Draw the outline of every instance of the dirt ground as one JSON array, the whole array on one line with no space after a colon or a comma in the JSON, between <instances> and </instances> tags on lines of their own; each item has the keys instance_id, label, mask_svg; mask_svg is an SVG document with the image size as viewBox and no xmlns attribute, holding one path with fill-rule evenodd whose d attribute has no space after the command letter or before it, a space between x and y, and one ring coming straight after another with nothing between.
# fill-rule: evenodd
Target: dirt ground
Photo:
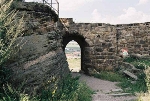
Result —
<instances>
[{"instance_id":1,"label":"dirt ground","mask_svg":"<svg viewBox=\"0 0 150 101\"><path fill-rule=\"evenodd\" d=\"M93 90L97 92L94 94L93 95L93 100L91 101L134 101L138 98L137 97L127 93L123 93L121 92L121 88L120 88L116 86L117 82L112 82L104 80L98 79L90 76L84 75L86 74L72 73L73 76L77 76L77 75L81 76L80 79L81 82L84 82Z\"/></svg>"}]
</instances>

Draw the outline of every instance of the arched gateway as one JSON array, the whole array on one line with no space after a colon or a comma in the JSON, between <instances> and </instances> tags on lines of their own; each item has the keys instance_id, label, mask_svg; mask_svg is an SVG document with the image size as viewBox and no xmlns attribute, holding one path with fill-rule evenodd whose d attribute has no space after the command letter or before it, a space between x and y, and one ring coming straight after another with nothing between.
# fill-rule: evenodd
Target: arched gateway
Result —
<instances>
[{"instance_id":1,"label":"arched gateway","mask_svg":"<svg viewBox=\"0 0 150 101\"><path fill-rule=\"evenodd\" d=\"M70 33L66 32L63 36L63 50L65 51L66 46L69 42L73 40L77 42L79 45L81 49L81 70L85 71L86 74L87 68L85 68L84 59L85 61L85 55L86 57L85 52L85 48L89 46L87 42L86 42L84 37L78 33Z\"/></svg>"},{"instance_id":2,"label":"arched gateway","mask_svg":"<svg viewBox=\"0 0 150 101\"><path fill-rule=\"evenodd\" d=\"M85 73L90 74L90 69L92 72L95 68L96 71L107 70L113 70L114 68L118 68L119 51L123 49L128 49L129 54L135 54L150 55L149 46L150 41L149 40L150 36L149 31L145 29L141 30L139 29L145 28L149 29L150 27L150 23L134 24L125 24L113 25L102 23L75 23L72 18L60 18L60 21L61 31L63 34L63 50L64 50L67 44L72 40L74 40L80 45L81 49L81 68Z\"/></svg>"}]
</instances>

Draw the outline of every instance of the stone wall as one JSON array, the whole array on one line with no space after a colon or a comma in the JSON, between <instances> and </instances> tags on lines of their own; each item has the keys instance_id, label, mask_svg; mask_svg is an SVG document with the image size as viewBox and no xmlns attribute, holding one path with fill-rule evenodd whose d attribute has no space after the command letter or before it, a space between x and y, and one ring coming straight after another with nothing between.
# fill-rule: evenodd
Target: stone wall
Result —
<instances>
[{"instance_id":1,"label":"stone wall","mask_svg":"<svg viewBox=\"0 0 150 101\"><path fill-rule=\"evenodd\" d=\"M11 81L16 87L24 80L24 86L23 86L26 90L26 92L31 93L35 90L37 90L45 85L53 76L57 77L61 77L69 72L68 65L65 54L64 55L64 50L67 44L72 40L77 41L81 48L81 68L85 73L90 74L90 71L94 69L98 71L105 70L111 70L115 68L118 57L118 52L123 48L127 48L129 53L129 54L134 53L138 53L142 55L150 55L150 23L129 24L117 25L113 25L101 23L74 23L72 18L61 18L58 23L58 17L55 12L48 7L38 3L24 3L20 2L11 6L19 11L16 19L21 18L24 14L24 34L22 37L18 37L17 41L23 43L24 45L21 50L17 51L17 54L11 58L7 65L13 70ZM119 28L118 35L118 41L116 36L118 27ZM57 22L58 26L56 26L56 22Z\"/></svg>"},{"instance_id":2,"label":"stone wall","mask_svg":"<svg viewBox=\"0 0 150 101\"><path fill-rule=\"evenodd\" d=\"M147 23L139 23L124 25L116 25L121 28L119 38L119 48L127 47L129 50L130 55L131 53L135 53L138 54L136 53L143 55L150 55L150 22L145 22Z\"/></svg>"},{"instance_id":3,"label":"stone wall","mask_svg":"<svg viewBox=\"0 0 150 101\"><path fill-rule=\"evenodd\" d=\"M63 30L63 36L65 40L64 41L67 39L66 37L70 38L72 36L77 36L79 39L81 35L84 39L81 43L78 42L80 46L83 46L81 48L82 54L81 52L82 57L81 61L82 67L80 68L88 73L91 69L96 69L97 71L106 70L110 70L115 69L118 58L120 50L124 48L128 49L128 53L130 54L135 53L133 54L150 55L150 24L149 22L143 23L127 24L113 25L102 23L74 23L72 18L61 18L60 20L62 24L61 23L59 27ZM89 45L83 45L81 44L83 43L87 43ZM76 41L77 38L72 39ZM118 34L118 41L117 38L117 32ZM69 44L64 42L65 43L64 45Z\"/></svg>"},{"instance_id":4,"label":"stone wall","mask_svg":"<svg viewBox=\"0 0 150 101\"><path fill-rule=\"evenodd\" d=\"M16 19L22 17L23 14L24 16L24 35L21 37L17 37L17 42L21 42L23 46L18 52L16 48L17 54L13 56L7 64L9 68L11 68L13 72L13 74L11 78L11 83L15 86L13 87L18 87L23 81L23 88L25 88L25 92L30 93L39 89L49 82L53 77L60 78L65 75L69 72L68 64L66 60L66 57L62 49L62 36L60 33L60 31L56 30L55 25L56 21L58 20L58 16L56 15L54 11L51 10L51 8L42 4L34 3L25 3L19 2L21 3L17 3L17 7L13 6L15 8L19 11L17 16Z\"/></svg>"}]
</instances>

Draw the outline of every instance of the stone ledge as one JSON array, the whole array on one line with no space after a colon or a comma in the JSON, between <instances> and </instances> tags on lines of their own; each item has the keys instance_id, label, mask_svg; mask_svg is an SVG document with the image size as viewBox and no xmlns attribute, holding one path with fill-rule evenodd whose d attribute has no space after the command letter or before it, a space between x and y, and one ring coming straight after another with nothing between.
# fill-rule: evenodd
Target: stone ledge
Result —
<instances>
[{"instance_id":1,"label":"stone ledge","mask_svg":"<svg viewBox=\"0 0 150 101\"><path fill-rule=\"evenodd\" d=\"M16 2L14 1L11 7L13 9L15 9L21 11L32 11L46 13L52 15L53 17L54 22L58 21L58 16L55 11L51 10L53 9L47 5L41 4L43 3L31 2Z\"/></svg>"}]
</instances>

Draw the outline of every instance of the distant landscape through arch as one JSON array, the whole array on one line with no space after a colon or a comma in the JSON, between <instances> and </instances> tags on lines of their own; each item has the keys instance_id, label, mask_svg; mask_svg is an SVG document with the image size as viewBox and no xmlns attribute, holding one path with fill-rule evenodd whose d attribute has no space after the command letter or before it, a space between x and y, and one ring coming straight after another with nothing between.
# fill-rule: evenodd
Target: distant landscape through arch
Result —
<instances>
[{"instance_id":1,"label":"distant landscape through arch","mask_svg":"<svg viewBox=\"0 0 150 101\"><path fill-rule=\"evenodd\" d=\"M67 45L65 49L65 52L69 66L70 71L73 72L79 72L81 69L81 49L79 45L76 41L72 40L73 41L70 41Z\"/></svg>"},{"instance_id":2,"label":"distant landscape through arch","mask_svg":"<svg viewBox=\"0 0 150 101\"><path fill-rule=\"evenodd\" d=\"M68 43L72 41L73 40L78 43L79 47L80 45L81 53L81 70L85 72L86 73L87 72L87 68L86 68L84 63L85 57L85 52L84 52L86 47L88 46L88 43L86 42L84 37L76 33L71 33L73 34L65 33L67 34L63 35L63 43L62 41L63 45L63 49L65 52L65 49Z\"/></svg>"}]
</instances>

